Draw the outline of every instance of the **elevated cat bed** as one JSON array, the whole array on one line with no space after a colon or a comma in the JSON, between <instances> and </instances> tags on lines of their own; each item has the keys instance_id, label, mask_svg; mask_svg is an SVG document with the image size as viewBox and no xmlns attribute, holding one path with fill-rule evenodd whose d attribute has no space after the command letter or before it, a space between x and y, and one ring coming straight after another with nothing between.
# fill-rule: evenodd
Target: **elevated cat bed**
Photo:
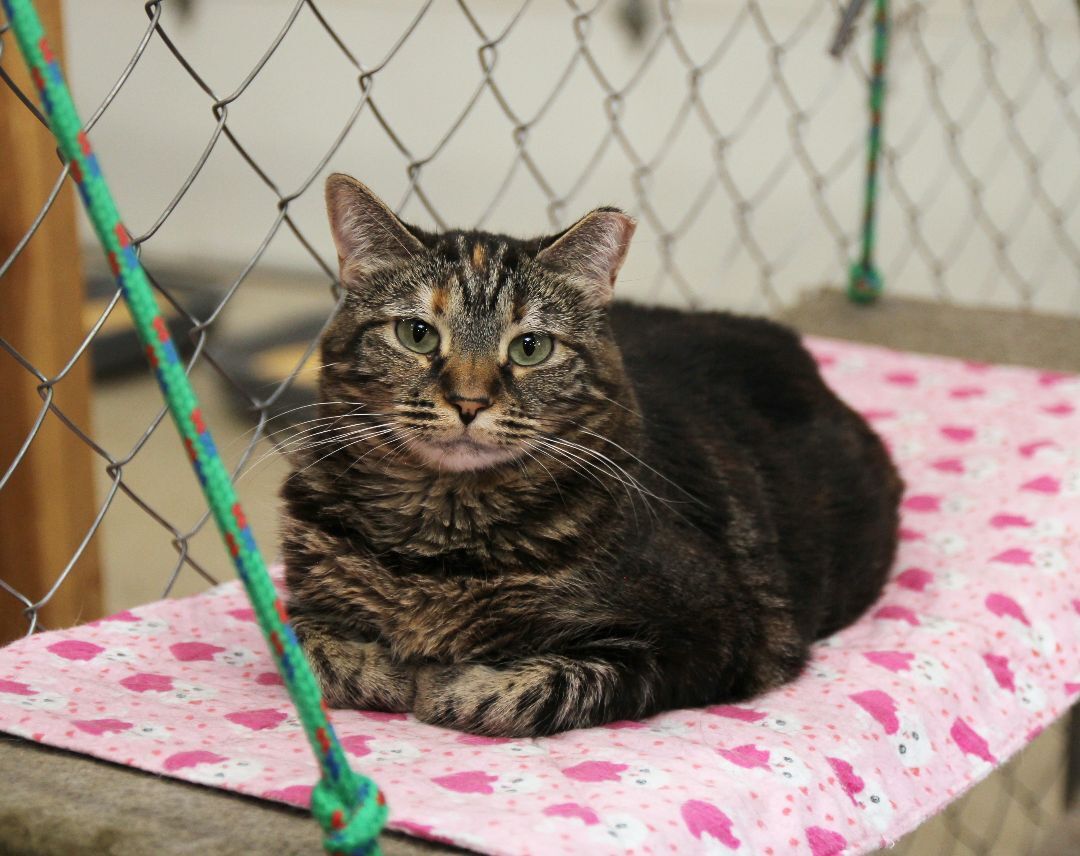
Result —
<instances>
[{"instance_id":1,"label":"elevated cat bed","mask_svg":"<svg viewBox=\"0 0 1080 856\"><path fill-rule=\"evenodd\" d=\"M887 438L907 481L901 550L892 580L878 603L858 623L816 647L812 665L798 682L748 702L680 712L532 741L477 738L417 723L406 715L338 711L336 727L357 765L380 783L391 805L391 828L489 853L733 852L834 854L862 852L899 838L999 765L1078 699L1080 679L1080 377L982 365L817 339L809 342L829 382ZM194 598L156 603L83 627L31 637L0 651L0 731L173 777L303 806L317 774L239 587L228 584Z\"/></svg>"}]
</instances>

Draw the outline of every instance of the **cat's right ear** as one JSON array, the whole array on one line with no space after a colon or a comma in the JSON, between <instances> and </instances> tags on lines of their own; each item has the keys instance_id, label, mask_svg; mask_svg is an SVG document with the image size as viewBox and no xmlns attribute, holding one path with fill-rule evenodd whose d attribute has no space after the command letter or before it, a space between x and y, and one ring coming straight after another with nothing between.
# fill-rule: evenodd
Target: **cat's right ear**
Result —
<instances>
[{"instance_id":1,"label":"cat's right ear","mask_svg":"<svg viewBox=\"0 0 1080 856\"><path fill-rule=\"evenodd\" d=\"M424 252L423 244L372 191L359 181L345 174L335 173L328 177L325 188L326 204L332 235L343 271L347 268L354 275L366 275L380 268L399 264Z\"/></svg>"},{"instance_id":2,"label":"cat's right ear","mask_svg":"<svg viewBox=\"0 0 1080 856\"><path fill-rule=\"evenodd\" d=\"M536 256L537 261L551 269L568 276L578 284L586 300L596 306L604 306L611 301L616 278L625 258L637 224L635 220L618 209L604 207L590 212L557 237Z\"/></svg>"}]
</instances>

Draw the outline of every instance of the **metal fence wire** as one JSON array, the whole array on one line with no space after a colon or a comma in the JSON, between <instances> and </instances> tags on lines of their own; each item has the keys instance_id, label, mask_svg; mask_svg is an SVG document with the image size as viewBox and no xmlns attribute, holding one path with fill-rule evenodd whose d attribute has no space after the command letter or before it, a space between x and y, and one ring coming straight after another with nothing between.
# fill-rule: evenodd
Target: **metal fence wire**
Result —
<instances>
[{"instance_id":1,"label":"metal fence wire","mask_svg":"<svg viewBox=\"0 0 1080 856\"><path fill-rule=\"evenodd\" d=\"M230 367L225 328L252 282L275 271L326 284L325 323L340 297L322 207L321 180L332 168L354 173L390 200L407 219L437 229L464 225L523 232L560 228L597 203L621 204L639 218L640 228L619 286L629 296L680 305L772 312L822 284L841 285L857 248L865 149L869 14L839 60L828 55L844 5L838 0L723 0L575 2L508 0L340 3L147 2L144 19L128 1L68 5L69 74L95 144L159 295L190 328L189 368L198 383L226 387L243 402L256 427L231 447L237 478L270 446L281 407L317 346L316 330L273 386L254 386ZM1080 5L1075 1L903 0L893 3L878 243L886 290L933 299L1080 314ZM0 578L0 595L20 601L28 633L42 628L39 612L65 583L105 520L141 518L176 550L156 589L167 597L182 579L216 582L214 562L196 557L209 514L179 520L168 500L177 487L134 477L140 466L151 471L164 411L157 412L123 445L110 445L65 413L56 396L71 368L115 320L119 293L111 293L62 367L35 366L24 343L0 339L0 360L16 361L41 396L41 408L13 460L0 461L2 491L47 421L57 420L90 448L105 475L93 524L45 593L31 597ZM986 784L937 822L949 853L992 853L999 836L991 823L964 821L966 804L983 801L983 817L1027 816L1026 833L1006 852L1025 852L1061 786L1064 770L1060 745L1035 783L1020 773L1031 749L993 778L996 797L982 798ZM196 248L210 264L209 303L199 308L165 275ZM55 184L16 245L0 248L0 285L48 216L70 175L58 161ZM0 24L0 79L39 120L32 93L18 91L11 69L20 61L5 21ZM110 79L79 74L103 50ZM919 832L908 852L928 852ZM1039 740L1064 741L1058 728Z\"/></svg>"}]
</instances>

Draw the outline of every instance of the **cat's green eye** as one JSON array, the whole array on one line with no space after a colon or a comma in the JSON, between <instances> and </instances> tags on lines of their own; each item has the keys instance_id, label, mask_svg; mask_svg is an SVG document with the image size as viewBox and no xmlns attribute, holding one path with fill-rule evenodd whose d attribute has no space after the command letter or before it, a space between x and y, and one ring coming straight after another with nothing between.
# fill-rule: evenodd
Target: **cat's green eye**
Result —
<instances>
[{"instance_id":1,"label":"cat's green eye","mask_svg":"<svg viewBox=\"0 0 1080 856\"><path fill-rule=\"evenodd\" d=\"M437 348L439 343L439 335L435 328L419 319L403 319L397 323L395 330L398 339L404 347L411 351L421 354L429 354Z\"/></svg>"},{"instance_id":2,"label":"cat's green eye","mask_svg":"<svg viewBox=\"0 0 1080 856\"><path fill-rule=\"evenodd\" d=\"M527 333L512 340L508 349L509 358L516 364L522 366L531 366L539 364L548 358L553 349L553 338L545 333Z\"/></svg>"}]
</instances>

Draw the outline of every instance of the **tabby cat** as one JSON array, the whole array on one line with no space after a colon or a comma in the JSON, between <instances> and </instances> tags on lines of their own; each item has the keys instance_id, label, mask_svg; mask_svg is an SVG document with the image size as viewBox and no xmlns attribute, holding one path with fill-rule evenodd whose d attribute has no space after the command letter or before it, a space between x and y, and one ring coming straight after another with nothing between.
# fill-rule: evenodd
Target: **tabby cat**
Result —
<instances>
[{"instance_id":1,"label":"tabby cat","mask_svg":"<svg viewBox=\"0 0 1080 856\"><path fill-rule=\"evenodd\" d=\"M400 221L368 188L339 173L327 182L328 211L347 297L322 342L319 415L305 432L294 471L284 484L283 550L293 623L331 706L412 713L422 721L485 735L529 736L647 716L665 709L746 699L798 676L812 642L853 622L879 594L895 552L901 481L879 437L825 386L794 332L765 320L612 304L613 288L636 222L613 207L597 209L560 234L524 241L473 230L430 234Z\"/></svg>"}]
</instances>

